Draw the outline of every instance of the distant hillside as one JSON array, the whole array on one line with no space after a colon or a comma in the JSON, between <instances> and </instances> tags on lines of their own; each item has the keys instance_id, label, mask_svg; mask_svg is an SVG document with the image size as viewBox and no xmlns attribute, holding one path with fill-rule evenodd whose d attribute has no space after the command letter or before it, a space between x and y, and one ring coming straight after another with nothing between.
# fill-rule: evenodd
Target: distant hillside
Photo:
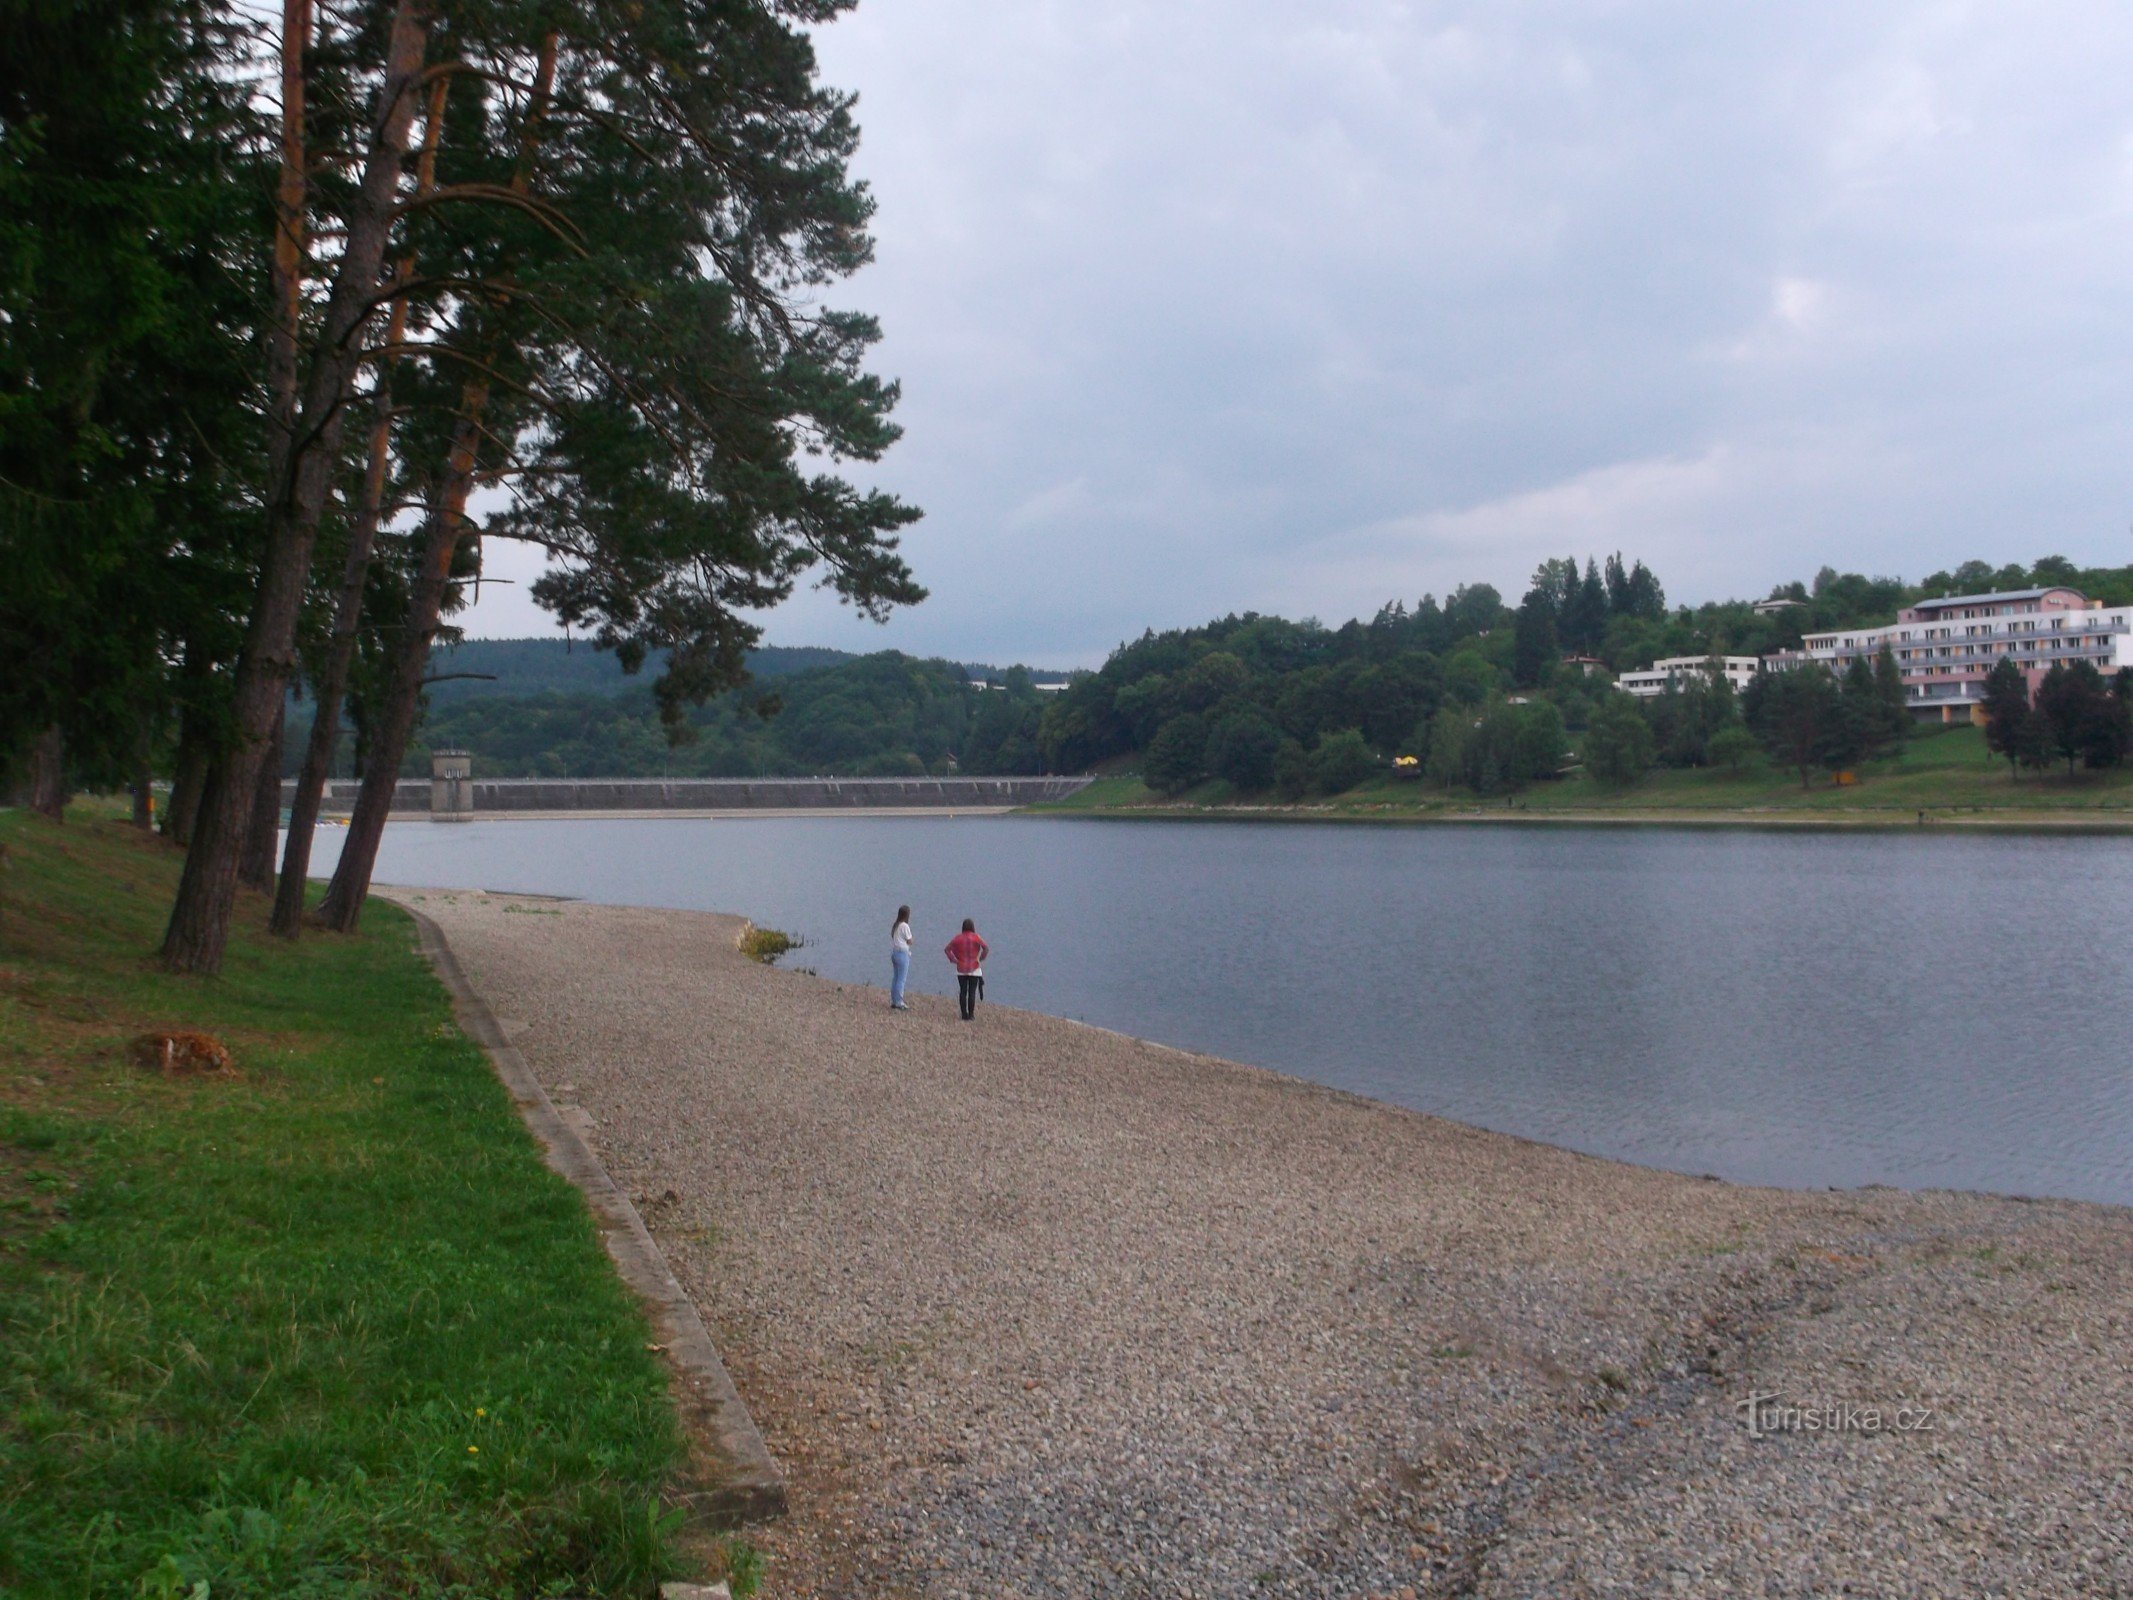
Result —
<instances>
[{"instance_id":1,"label":"distant hillside","mask_svg":"<svg viewBox=\"0 0 2133 1600\"><path fill-rule=\"evenodd\" d=\"M648 660L639 675L624 675L613 654L583 642L552 637L540 638L468 640L433 652L431 676L465 673L488 676L437 682L428 691L429 704L438 708L467 700L499 697L516 698L543 694L620 695L649 686L664 664L658 655ZM864 659L855 653L828 648L766 646L749 654L748 667L755 679L766 681ZM998 680L1003 670L983 663L960 663L973 680ZM1065 682L1066 673L1031 670L1032 682Z\"/></svg>"},{"instance_id":2,"label":"distant hillside","mask_svg":"<svg viewBox=\"0 0 2133 1600\"><path fill-rule=\"evenodd\" d=\"M1024 775L1040 771L1036 736L1045 700L1035 682L1064 676L909 657L890 650L861 656L827 649L765 649L751 658L757 684L690 709L683 741L670 743L651 693L656 667L625 677L607 654L553 640L471 641L434 657L436 673L494 672L494 680L462 679L436 683L402 773L424 774L430 748L455 747L473 754L476 774L489 777L581 776L636 777L973 774ZM312 707L292 701L284 771L293 774L308 737ZM357 727L344 722L334 775L353 775Z\"/></svg>"},{"instance_id":3,"label":"distant hillside","mask_svg":"<svg viewBox=\"0 0 2133 1600\"><path fill-rule=\"evenodd\" d=\"M477 698L516 697L554 693L616 695L648 686L657 676L664 662L655 655L636 676L624 675L613 654L586 643L558 638L473 639L433 651L431 676L461 673L490 675L435 683L427 692L431 705L440 706ZM749 669L756 678L766 680L858 659L851 653L828 648L768 646L749 654Z\"/></svg>"}]
</instances>

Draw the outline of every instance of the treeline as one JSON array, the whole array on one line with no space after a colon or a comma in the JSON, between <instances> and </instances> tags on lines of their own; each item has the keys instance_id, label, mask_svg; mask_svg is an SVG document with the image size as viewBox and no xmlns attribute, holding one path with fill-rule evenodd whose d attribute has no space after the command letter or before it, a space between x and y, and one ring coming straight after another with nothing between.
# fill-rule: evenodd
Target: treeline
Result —
<instances>
[{"instance_id":1,"label":"treeline","mask_svg":"<svg viewBox=\"0 0 2133 1600\"><path fill-rule=\"evenodd\" d=\"M966 665L884 652L809 669L765 673L756 688L726 693L688 711L678 730L663 721L651 691L640 683L609 692L559 692L475 695L434 704L399 770L406 776L426 776L430 749L457 748L470 752L482 777L650 777L1026 775L1042 770L1037 740L1043 701L1027 668L973 674ZM352 734L340 759L353 765Z\"/></svg>"},{"instance_id":2,"label":"treeline","mask_svg":"<svg viewBox=\"0 0 2133 1600\"><path fill-rule=\"evenodd\" d=\"M1629 785L1655 767L1733 766L1767 758L1802 775L1847 770L1887 754L1913 731L1894 657L1858 662L1840 679L1819 666L1760 676L1743 696L1715 672L1691 672L1663 695L1637 700L1613 688L1613 673L1667 657L1756 656L1799 647L1804 632L1890 623L1899 607L1930 595L2068 584L2107 601L2133 604L2133 568L2084 569L2056 556L2024 568L1969 563L1919 584L1827 570L1769 596L1791 606L1741 600L1667 609L1661 582L1640 561L1546 561L1514 610L1488 585L1472 585L1335 628L1256 615L1230 616L1202 627L1143 635L1044 707L1037 744L1048 771L1132 763L1154 789L1173 794L1210 779L1287 798L1338 792L1386 771L1484 795L1511 793L1579 766L1602 784ZM2100 727L2128 690L2097 681L2087 725ZM2111 738L2092 732L2079 757L2109 764ZM2053 732L2051 747L2065 760L2067 734Z\"/></svg>"},{"instance_id":3,"label":"treeline","mask_svg":"<svg viewBox=\"0 0 2133 1600\"><path fill-rule=\"evenodd\" d=\"M637 673L626 673L614 653L583 642L556 637L508 639L455 639L434 646L424 682L424 703L431 708L470 698L556 694L615 695L646 688L665 669L666 651L650 651ZM829 648L760 646L746 651L743 664L750 680L778 678L854 660L854 653Z\"/></svg>"},{"instance_id":4,"label":"treeline","mask_svg":"<svg viewBox=\"0 0 2133 1600\"><path fill-rule=\"evenodd\" d=\"M495 536L535 543L553 559L531 594L562 623L629 669L652 664L651 697L664 726L685 734L691 709L742 684L759 613L810 573L871 617L924 597L896 546L917 510L820 470L822 462L876 460L893 441L896 388L865 370L874 320L824 304L827 288L869 260L871 199L848 171L857 136L850 96L819 83L810 33L849 1L369 0L263 8L222 0L52 0L0 11L0 778L57 816L71 784L133 786L143 822L154 780L172 784L162 823L188 853L161 954L173 971L218 969L240 881L278 890L271 925L292 937L302 925L312 819L345 706L365 752L362 793L320 915L331 928L354 927L439 635ZM313 708L278 885L274 843L291 684Z\"/></svg>"},{"instance_id":5,"label":"treeline","mask_svg":"<svg viewBox=\"0 0 2133 1600\"><path fill-rule=\"evenodd\" d=\"M562 694L624 695L644 687L666 667L666 651L650 651L636 673L626 672L614 653L580 641L552 636L515 638L458 638L434 647L424 687L425 702L432 708L465 698ZM749 681L780 680L818 669L839 667L862 659L860 653L832 648L759 645L744 652L743 667ZM972 680L997 682L1004 670L984 662L961 662L952 664ZM1058 671L1023 668L1033 683L1063 683L1069 675Z\"/></svg>"},{"instance_id":6,"label":"treeline","mask_svg":"<svg viewBox=\"0 0 2133 1600\"><path fill-rule=\"evenodd\" d=\"M2047 671L2032 698L2024 675L2012 662L2002 659L1988 675L1983 694L1988 746L2009 763L2011 774L2025 768L2039 772L2061 761L2070 776L2078 763L2093 770L2122 766L2133 752L2133 668L2121 669L2108 680L2089 662L2057 663Z\"/></svg>"},{"instance_id":7,"label":"treeline","mask_svg":"<svg viewBox=\"0 0 2133 1600\"><path fill-rule=\"evenodd\" d=\"M1550 775L1563 764L1567 730L1584 726L1593 698L1607 691L1563 654L1604 651L1667 620L1663 587L1649 568L1616 555L1605 561L1554 560L1543 564L1515 614L1492 585L1463 585L1440 601L1427 594L1412 608L1399 601L1338 628L1251 614L1144 637L1119 647L1098 671L1077 680L1046 709L1039 730L1040 755L1050 770L1081 770L1136 755L1151 786L1173 793L1212 776L1245 790L1338 792L1398 757L1488 793Z\"/></svg>"}]
</instances>

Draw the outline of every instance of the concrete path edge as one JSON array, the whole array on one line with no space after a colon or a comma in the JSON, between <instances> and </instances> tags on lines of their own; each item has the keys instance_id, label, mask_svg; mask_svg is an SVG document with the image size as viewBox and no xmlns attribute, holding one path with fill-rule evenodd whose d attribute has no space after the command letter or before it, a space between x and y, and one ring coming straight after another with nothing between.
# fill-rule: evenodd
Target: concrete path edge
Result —
<instances>
[{"instance_id":1,"label":"concrete path edge","mask_svg":"<svg viewBox=\"0 0 2133 1600\"><path fill-rule=\"evenodd\" d=\"M563 1120L521 1054L511 1045L485 1002L472 987L437 923L405 902L395 901L415 921L420 949L449 994L461 1028L483 1048L552 1169L573 1183L584 1197L622 1278L644 1304L675 1380L674 1395L694 1438L708 1456L713 1481L688 1497L693 1510L718 1529L782 1515L788 1506L784 1479L730 1377L699 1315L637 1212L584 1140Z\"/></svg>"}]
</instances>

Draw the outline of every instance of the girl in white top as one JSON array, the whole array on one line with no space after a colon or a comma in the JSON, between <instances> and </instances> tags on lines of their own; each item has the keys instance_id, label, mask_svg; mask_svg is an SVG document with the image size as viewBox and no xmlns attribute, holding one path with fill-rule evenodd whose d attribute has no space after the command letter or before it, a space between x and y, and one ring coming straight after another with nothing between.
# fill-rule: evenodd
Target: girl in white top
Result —
<instances>
[{"instance_id":1,"label":"girl in white top","mask_svg":"<svg viewBox=\"0 0 2133 1600\"><path fill-rule=\"evenodd\" d=\"M910 906L899 906L892 930L892 980L890 998L891 1009L908 1010L904 997L910 963L913 936L909 921Z\"/></svg>"}]
</instances>

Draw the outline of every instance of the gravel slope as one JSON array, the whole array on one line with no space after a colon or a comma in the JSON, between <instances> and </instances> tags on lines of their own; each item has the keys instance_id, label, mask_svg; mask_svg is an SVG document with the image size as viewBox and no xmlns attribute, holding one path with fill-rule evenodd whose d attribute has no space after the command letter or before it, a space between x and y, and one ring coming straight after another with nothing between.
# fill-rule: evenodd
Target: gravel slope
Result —
<instances>
[{"instance_id":1,"label":"gravel slope","mask_svg":"<svg viewBox=\"0 0 2133 1600\"><path fill-rule=\"evenodd\" d=\"M582 1106L595 1147L638 1204L700 1307L792 1487L793 1515L761 1533L775 1596L1958 1595L2133 1596L2133 1213L2117 1208L1885 1190L1806 1194L1734 1187L1586 1158L1049 1018L989 1006L969 1027L930 995L892 1015L881 992L757 966L734 953L737 919L428 891L415 893L558 1103ZM1737 1404L1759 1390L1799 1405L1883 1407L1883 1431L1748 1433ZM1930 1427L1891 1428L1896 1406L1931 1407Z\"/></svg>"}]
</instances>

